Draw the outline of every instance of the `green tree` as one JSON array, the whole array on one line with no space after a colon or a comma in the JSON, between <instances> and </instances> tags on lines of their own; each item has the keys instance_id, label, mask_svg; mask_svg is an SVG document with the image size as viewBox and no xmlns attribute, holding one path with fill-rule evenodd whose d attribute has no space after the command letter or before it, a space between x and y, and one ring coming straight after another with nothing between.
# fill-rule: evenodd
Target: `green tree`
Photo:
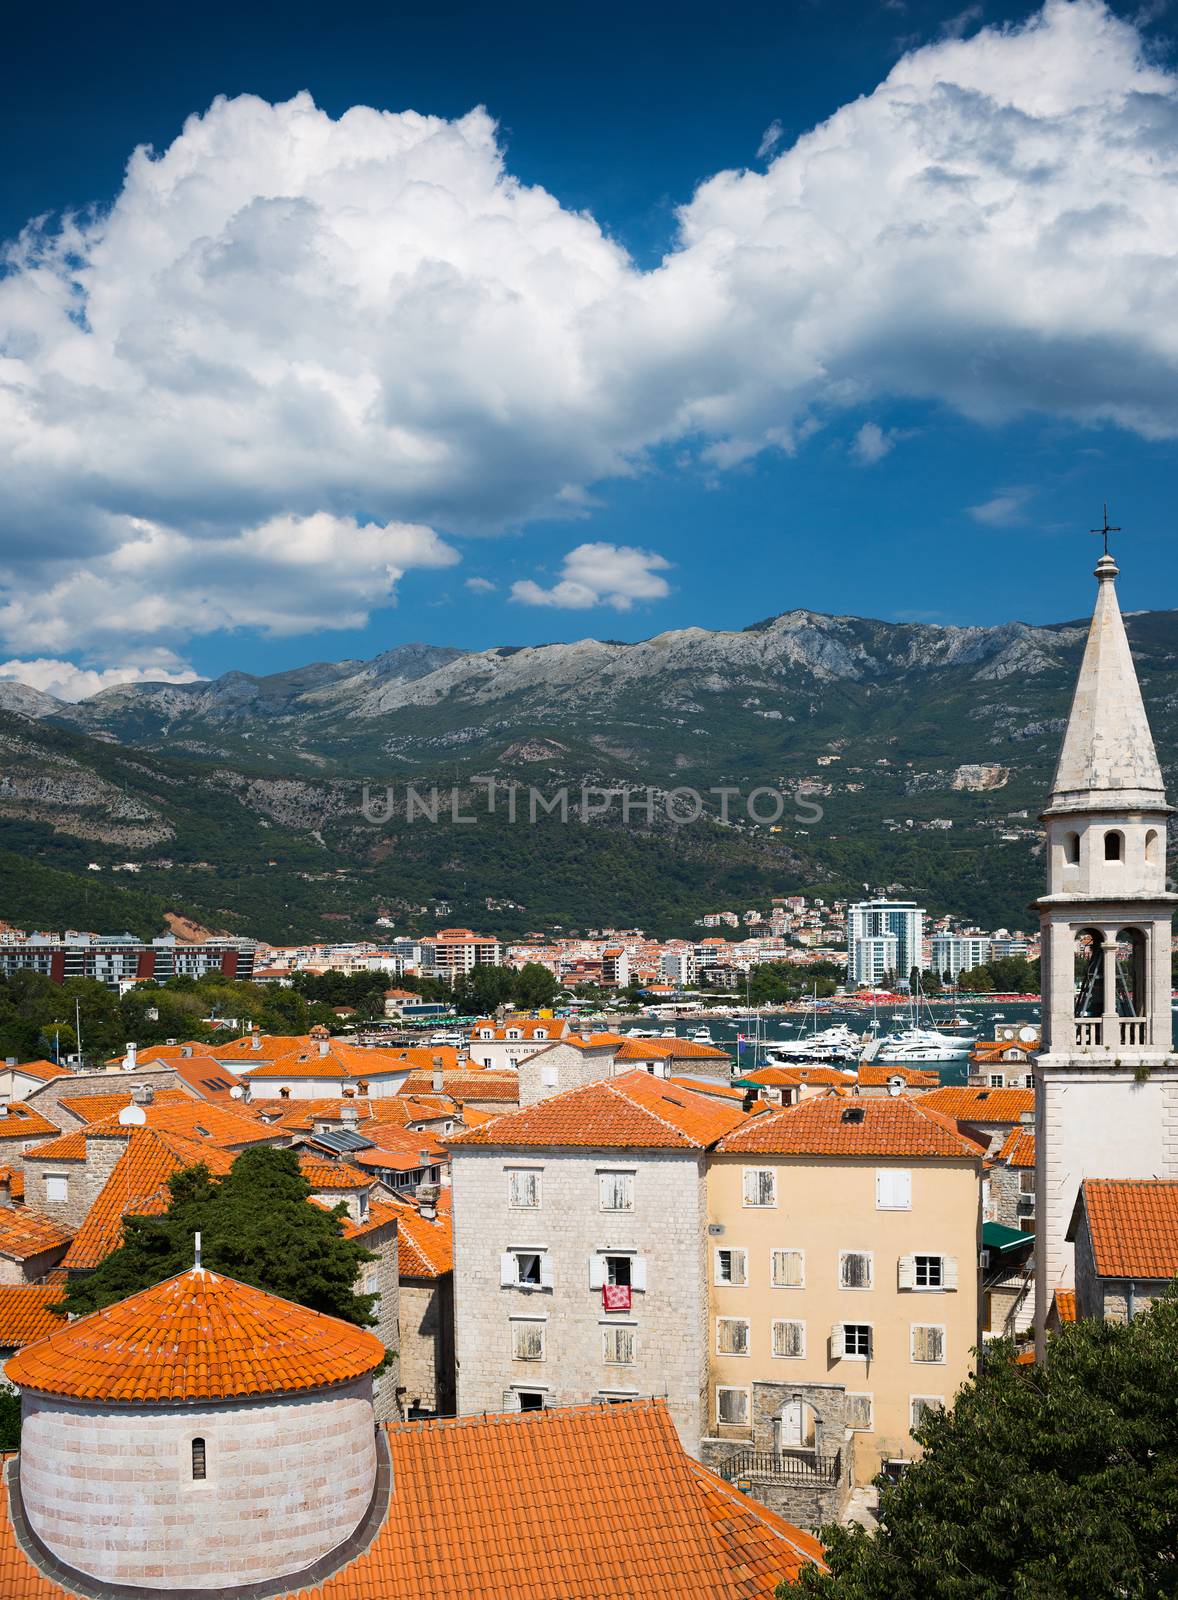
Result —
<instances>
[{"instance_id":1,"label":"green tree","mask_svg":"<svg viewBox=\"0 0 1178 1600\"><path fill-rule=\"evenodd\" d=\"M370 1322L375 1296L354 1291L360 1265L377 1258L357 1241L343 1238L342 1207L334 1213L308 1201L310 1190L293 1150L262 1147L242 1152L225 1178L214 1180L203 1164L178 1171L169 1181L170 1203L161 1216L129 1216L124 1223L124 1242L89 1275L70 1279L62 1307L74 1316L93 1311L182 1272L192 1265L195 1232L202 1233L202 1264L228 1276L314 1309L362 1325Z\"/></svg>"},{"instance_id":2,"label":"green tree","mask_svg":"<svg viewBox=\"0 0 1178 1600\"><path fill-rule=\"evenodd\" d=\"M1067 1325L1050 1341L1045 1365L1019 1365L1008 1342L988 1346L983 1372L961 1389L950 1412L932 1412L915 1433L924 1453L893 1487L881 1483L881 1528L873 1536L860 1527L823 1528L830 1574L806 1573L799 1588L779 1586L778 1597L812 1596L822 1600L1078 1600L1148 1600L1178 1592L1178 1300L1174 1287L1148 1312L1123 1325L1091 1320Z\"/></svg>"},{"instance_id":3,"label":"green tree","mask_svg":"<svg viewBox=\"0 0 1178 1600\"><path fill-rule=\"evenodd\" d=\"M0 1389L0 1450L7 1451L18 1450L20 1446L21 1430L21 1407L20 1396L13 1390L5 1387Z\"/></svg>"},{"instance_id":4,"label":"green tree","mask_svg":"<svg viewBox=\"0 0 1178 1600\"><path fill-rule=\"evenodd\" d=\"M536 1010L552 1006L559 987L556 978L549 968L538 962L527 962L515 975L513 993L516 1005L523 1009Z\"/></svg>"}]
</instances>

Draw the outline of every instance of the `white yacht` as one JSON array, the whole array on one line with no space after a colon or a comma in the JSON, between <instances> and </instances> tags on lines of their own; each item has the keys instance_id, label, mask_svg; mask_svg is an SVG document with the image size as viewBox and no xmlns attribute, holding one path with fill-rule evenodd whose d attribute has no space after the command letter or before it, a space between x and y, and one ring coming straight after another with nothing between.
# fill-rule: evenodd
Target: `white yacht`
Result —
<instances>
[{"instance_id":1,"label":"white yacht","mask_svg":"<svg viewBox=\"0 0 1178 1600\"><path fill-rule=\"evenodd\" d=\"M706 1026L702 1026L695 1029L690 1036L692 1042L707 1045L712 1045L714 1041L710 1029Z\"/></svg>"},{"instance_id":2,"label":"white yacht","mask_svg":"<svg viewBox=\"0 0 1178 1600\"><path fill-rule=\"evenodd\" d=\"M862 1050L862 1041L844 1024L838 1024L797 1039L767 1043L767 1065L825 1064L842 1065L854 1064L859 1060Z\"/></svg>"},{"instance_id":3,"label":"white yacht","mask_svg":"<svg viewBox=\"0 0 1178 1600\"><path fill-rule=\"evenodd\" d=\"M947 1034L934 1029L924 1029L913 1026L885 1036L879 1043L873 1057L874 1063L930 1064L958 1062L967 1059L975 1041L975 1035Z\"/></svg>"}]
</instances>

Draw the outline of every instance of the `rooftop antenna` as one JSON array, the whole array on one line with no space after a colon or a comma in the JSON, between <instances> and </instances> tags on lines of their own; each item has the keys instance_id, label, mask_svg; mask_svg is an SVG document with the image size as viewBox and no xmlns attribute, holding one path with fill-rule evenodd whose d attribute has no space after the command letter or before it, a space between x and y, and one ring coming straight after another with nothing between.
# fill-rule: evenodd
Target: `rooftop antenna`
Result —
<instances>
[{"instance_id":1,"label":"rooftop antenna","mask_svg":"<svg viewBox=\"0 0 1178 1600\"><path fill-rule=\"evenodd\" d=\"M194 1270L198 1271L202 1270L201 1252L201 1231L196 1231L194 1237Z\"/></svg>"},{"instance_id":2,"label":"rooftop antenna","mask_svg":"<svg viewBox=\"0 0 1178 1600\"><path fill-rule=\"evenodd\" d=\"M1089 532L1102 536L1104 543L1104 556L1109 556L1108 539L1109 533L1122 531L1119 526L1110 525L1108 521L1108 510L1107 503L1103 503L1103 526L1098 529L1093 529Z\"/></svg>"}]
</instances>

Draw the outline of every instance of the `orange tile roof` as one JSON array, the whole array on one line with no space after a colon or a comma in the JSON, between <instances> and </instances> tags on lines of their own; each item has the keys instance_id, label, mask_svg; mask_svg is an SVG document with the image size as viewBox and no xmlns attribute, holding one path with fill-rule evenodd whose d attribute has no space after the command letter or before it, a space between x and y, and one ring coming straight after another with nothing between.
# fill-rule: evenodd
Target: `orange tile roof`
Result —
<instances>
[{"instance_id":1,"label":"orange tile roof","mask_svg":"<svg viewBox=\"0 0 1178 1600\"><path fill-rule=\"evenodd\" d=\"M678 1087L692 1090L697 1093L738 1103L743 1103L745 1091L730 1085L704 1080L696 1080L684 1077L670 1077L667 1082Z\"/></svg>"},{"instance_id":2,"label":"orange tile roof","mask_svg":"<svg viewBox=\"0 0 1178 1600\"><path fill-rule=\"evenodd\" d=\"M22 1261L54 1249L63 1249L73 1239L73 1233L54 1220L26 1207L15 1208L0 1208L0 1255Z\"/></svg>"},{"instance_id":3,"label":"orange tile roof","mask_svg":"<svg viewBox=\"0 0 1178 1600\"><path fill-rule=\"evenodd\" d=\"M399 1272L402 1277L435 1278L453 1270L453 1230L452 1215L448 1212L439 1214L436 1220L425 1219L414 1205L399 1199L395 1206L399 1230Z\"/></svg>"},{"instance_id":4,"label":"orange tile roof","mask_svg":"<svg viewBox=\"0 0 1178 1600\"><path fill-rule=\"evenodd\" d=\"M793 1087L805 1084L829 1086L854 1086L855 1074L828 1066L796 1065L763 1067L739 1074L742 1078L771 1087Z\"/></svg>"},{"instance_id":5,"label":"orange tile roof","mask_svg":"<svg viewBox=\"0 0 1178 1600\"><path fill-rule=\"evenodd\" d=\"M449 1145L546 1145L571 1147L706 1148L747 1119L741 1107L673 1085L639 1070L564 1092L447 1138Z\"/></svg>"},{"instance_id":6,"label":"orange tile roof","mask_svg":"<svg viewBox=\"0 0 1178 1600\"><path fill-rule=\"evenodd\" d=\"M934 1089L940 1086L940 1078L937 1072L897 1064L883 1065L864 1063L859 1065L856 1076L860 1087L886 1087L888 1083L898 1078L910 1088L927 1088Z\"/></svg>"},{"instance_id":7,"label":"orange tile roof","mask_svg":"<svg viewBox=\"0 0 1178 1600\"><path fill-rule=\"evenodd\" d=\"M662 1401L646 1401L385 1426L393 1484L386 1515L370 1545L334 1575L298 1592L298 1600L549 1600L770 1600L780 1582L796 1582L804 1567L823 1564L819 1542L719 1480L684 1453ZM0 1478L0 1592L6 1600L64 1600L67 1591L34 1567L16 1540L7 1503L7 1484Z\"/></svg>"},{"instance_id":8,"label":"orange tile roof","mask_svg":"<svg viewBox=\"0 0 1178 1600\"><path fill-rule=\"evenodd\" d=\"M189 1056L180 1055L170 1059L168 1063L182 1080L201 1098L213 1102L234 1103L233 1091L243 1086L244 1080L210 1054L203 1052Z\"/></svg>"},{"instance_id":9,"label":"orange tile roof","mask_svg":"<svg viewBox=\"0 0 1178 1600\"><path fill-rule=\"evenodd\" d=\"M25 1139L42 1135L55 1136L59 1131L56 1125L46 1119L40 1112L23 1102L12 1102L6 1105L0 1105L0 1139Z\"/></svg>"},{"instance_id":10,"label":"orange tile roof","mask_svg":"<svg viewBox=\"0 0 1178 1600\"><path fill-rule=\"evenodd\" d=\"M24 1172L8 1166L0 1166L0 1184L8 1184L9 1198L14 1200L23 1199L25 1190Z\"/></svg>"},{"instance_id":11,"label":"orange tile roof","mask_svg":"<svg viewBox=\"0 0 1178 1600\"><path fill-rule=\"evenodd\" d=\"M1004 1123L1018 1123L1021 1115L1034 1109L1034 1091L1026 1088L1006 1088L990 1089L981 1087L945 1086L922 1097L922 1104L960 1121Z\"/></svg>"},{"instance_id":12,"label":"orange tile roof","mask_svg":"<svg viewBox=\"0 0 1178 1600\"><path fill-rule=\"evenodd\" d=\"M307 1079L328 1081L367 1080L405 1071L406 1063L393 1052L364 1049L360 1047L335 1045L324 1054L318 1050L286 1052L279 1060L246 1071L243 1063L242 1082L278 1079Z\"/></svg>"},{"instance_id":13,"label":"orange tile roof","mask_svg":"<svg viewBox=\"0 0 1178 1600\"><path fill-rule=\"evenodd\" d=\"M1178 1180L1128 1180L1086 1179L1081 1187L1082 1202L1086 1211L1096 1271L1100 1277L1152 1280L1165 1280L1178 1274Z\"/></svg>"},{"instance_id":14,"label":"orange tile roof","mask_svg":"<svg viewBox=\"0 0 1178 1600\"><path fill-rule=\"evenodd\" d=\"M1060 1323L1075 1322L1077 1317L1076 1300L1075 1290L1056 1288L1054 1295L1054 1301L1056 1313Z\"/></svg>"},{"instance_id":15,"label":"orange tile roof","mask_svg":"<svg viewBox=\"0 0 1178 1600\"><path fill-rule=\"evenodd\" d=\"M299 1163L300 1171L314 1190L360 1190L370 1188L375 1181L371 1175L345 1163L337 1163L306 1154L300 1156Z\"/></svg>"},{"instance_id":16,"label":"orange tile roof","mask_svg":"<svg viewBox=\"0 0 1178 1600\"><path fill-rule=\"evenodd\" d=\"M374 1199L370 1201L367 1218L358 1224L348 1219L343 1219L343 1236L348 1239L361 1238L382 1227L400 1222L400 1214L396 1206L388 1201ZM311 1196L312 1202L331 1209L327 1202Z\"/></svg>"},{"instance_id":17,"label":"orange tile roof","mask_svg":"<svg viewBox=\"0 0 1178 1600\"><path fill-rule=\"evenodd\" d=\"M25 1284L17 1286L0 1286L0 1349L17 1349L26 1344L42 1339L68 1323L67 1315L50 1310L62 1300L62 1289L57 1285Z\"/></svg>"},{"instance_id":18,"label":"orange tile roof","mask_svg":"<svg viewBox=\"0 0 1178 1600\"><path fill-rule=\"evenodd\" d=\"M730 1052L712 1046L683 1039L640 1039L628 1038L618 1049L617 1055L619 1060L701 1060L726 1061L730 1059Z\"/></svg>"},{"instance_id":19,"label":"orange tile roof","mask_svg":"<svg viewBox=\"0 0 1178 1600\"><path fill-rule=\"evenodd\" d=\"M39 1157L44 1152L46 1159L54 1161L82 1161L86 1160L87 1142L87 1129L80 1128L38 1145L26 1154Z\"/></svg>"},{"instance_id":20,"label":"orange tile roof","mask_svg":"<svg viewBox=\"0 0 1178 1600\"><path fill-rule=\"evenodd\" d=\"M35 1392L110 1404L177 1403L305 1392L352 1380L370 1371L384 1359L384 1347L370 1332L207 1270L195 1268L82 1318L11 1357L4 1367L13 1384Z\"/></svg>"},{"instance_id":21,"label":"orange tile roof","mask_svg":"<svg viewBox=\"0 0 1178 1600\"><path fill-rule=\"evenodd\" d=\"M470 1099L517 1104L519 1096L517 1072L497 1069L479 1069L471 1067L455 1071L443 1071L443 1093L459 1101ZM404 1096L429 1094L433 1086L431 1073L412 1073L400 1090Z\"/></svg>"},{"instance_id":22,"label":"orange tile roof","mask_svg":"<svg viewBox=\"0 0 1178 1600\"><path fill-rule=\"evenodd\" d=\"M114 1116L132 1102L132 1091L128 1089L120 1092L102 1093L92 1095L62 1096L58 1102L61 1107L80 1121L87 1124L102 1121ZM181 1090L173 1088L156 1089L153 1104L181 1102L191 1103L191 1097Z\"/></svg>"},{"instance_id":23,"label":"orange tile roof","mask_svg":"<svg viewBox=\"0 0 1178 1600\"><path fill-rule=\"evenodd\" d=\"M67 1077L72 1075L69 1069L46 1059L37 1059L32 1061L18 1062L14 1071L36 1078L43 1082L49 1082L61 1077Z\"/></svg>"},{"instance_id":24,"label":"orange tile roof","mask_svg":"<svg viewBox=\"0 0 1178 1600\"><path fill-rule=\"evenodd\" d=\"M149 1126L129 1128L126 1147L78 1231L63 1263L68 1269L94 1268L122 1243L125 1215L159 1215L165 1211L170 1199L166 1180L181 1168L203 1163L214 1176L222 1176L231 1169L233 1156L217 1148L199 1144Z\"/></svg>"},{"instance_id":25,"label":"orange tile roof","mask_svg":"<svg viewBox=\"0 0 1178 1600\"><path fill-rule=\"evenodd\" d=\"M979 1146L961 1135L951 1120L928 1109L928 1096L915 1099L900 1097L855 1099L850 1105L844 1099L817 1097L756 1119L723 1139L720 1151L794 1155L822 1155L848 1157L980 1158Z\"/></svg>"},{"instance_id":26,"label":"orange tile roof","mask_svg":"<svg viewBox=\"0 0 1178 1600\"><path fill-rule=\"evenodd\" d=\"M427 1164L445 1164L449 1159L449 1151L430 1133L385 1126L368 1130L365 1136L373 1139L373 1148L356 1152L351 1158L362 1168L385 1168L391 1170L410 1171Z\"/></svg>"},{"instance_id":27,"label":"orange tile roof","mask_svg":"<svg viewBox=\"0 0 1178 1600\"><path fill-rule=\"evenodd\" d=\"M342 1107L355 1109L357 1125L363 1126L367 1135L369 1124L404 1125L413 1118L413 1103L405 1096L390 1096L373 1099L367 1095L341 1098L311 1099L286 1102L268 1099L252 1102L252 1111L261 1118L276 1113L278 1121L269 1125L293 1132L311 1132L316 1121L342 1122ZM454 1107L447 1101L447 1109L452 1113Z\"/></svg>"},{"instance_id":28,"label":"orange tile roof","mask_svg":"<svg viewBox=\"0 0 1178 1600\"><path fill-rule=\"evenodd\" d=\"M185 1095L179 1103L154 1104L144 1107L147 1125L201 1143L207 1141L223 1149L239 1149L263 1142L275 1143L282 1135L277 1128L265 1125L251 1110L208 1102L195 1101Z\"/></svg>"},{"instance_id":29,"label":"orange tile roof","mask_svg":"<svg viewBox=\"0 0 1178 1600\"><path fill-rule=\"evenodd\" d=\"M1013 1168L1033 1168L1035 1164L1035 1153L1036 1145L1035 1134L1033 1130L1020 1126L1012 1129L1006 1138L998 1154L998 1159Z\"/></svg>"}]
</instances>

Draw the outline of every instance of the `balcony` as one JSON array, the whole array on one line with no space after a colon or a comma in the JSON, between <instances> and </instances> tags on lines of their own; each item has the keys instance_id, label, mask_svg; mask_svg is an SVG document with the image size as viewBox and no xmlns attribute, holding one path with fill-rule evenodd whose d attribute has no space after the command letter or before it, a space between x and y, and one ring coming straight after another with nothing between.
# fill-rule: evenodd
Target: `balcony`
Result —
<instances>
[{"instance_id":1,"label":"balcony","mask_svg":"<svg viewBox=\"0 0 1178 1600\"><path fill-rule=\"evenodd\" d=\"M1121 1047L1143 1047L1149 1044L1149 1018L1116 1018L1116 1038ZM1105 1020L1101 1018L1078 1018L1075 1022L1075 1042L1078 1047L1101 1047L1105 1040Z\"/></svg>"},{"instance_id":2,"label":"balcony","mask_svg":"<svg viewBox=\"0 0 1178 1600\"><path fill-rule=\"evenodd\" d=\"M842 1471L841 1450L832 1455L818 1455L814 1450L784 1450L764 1452L749 1450L737 1452L719 1467L720 1475L729 1482L745 1479L750 1481L785 1486L828 1488L840 1484Z\"/></svg>"}]
</instances>

